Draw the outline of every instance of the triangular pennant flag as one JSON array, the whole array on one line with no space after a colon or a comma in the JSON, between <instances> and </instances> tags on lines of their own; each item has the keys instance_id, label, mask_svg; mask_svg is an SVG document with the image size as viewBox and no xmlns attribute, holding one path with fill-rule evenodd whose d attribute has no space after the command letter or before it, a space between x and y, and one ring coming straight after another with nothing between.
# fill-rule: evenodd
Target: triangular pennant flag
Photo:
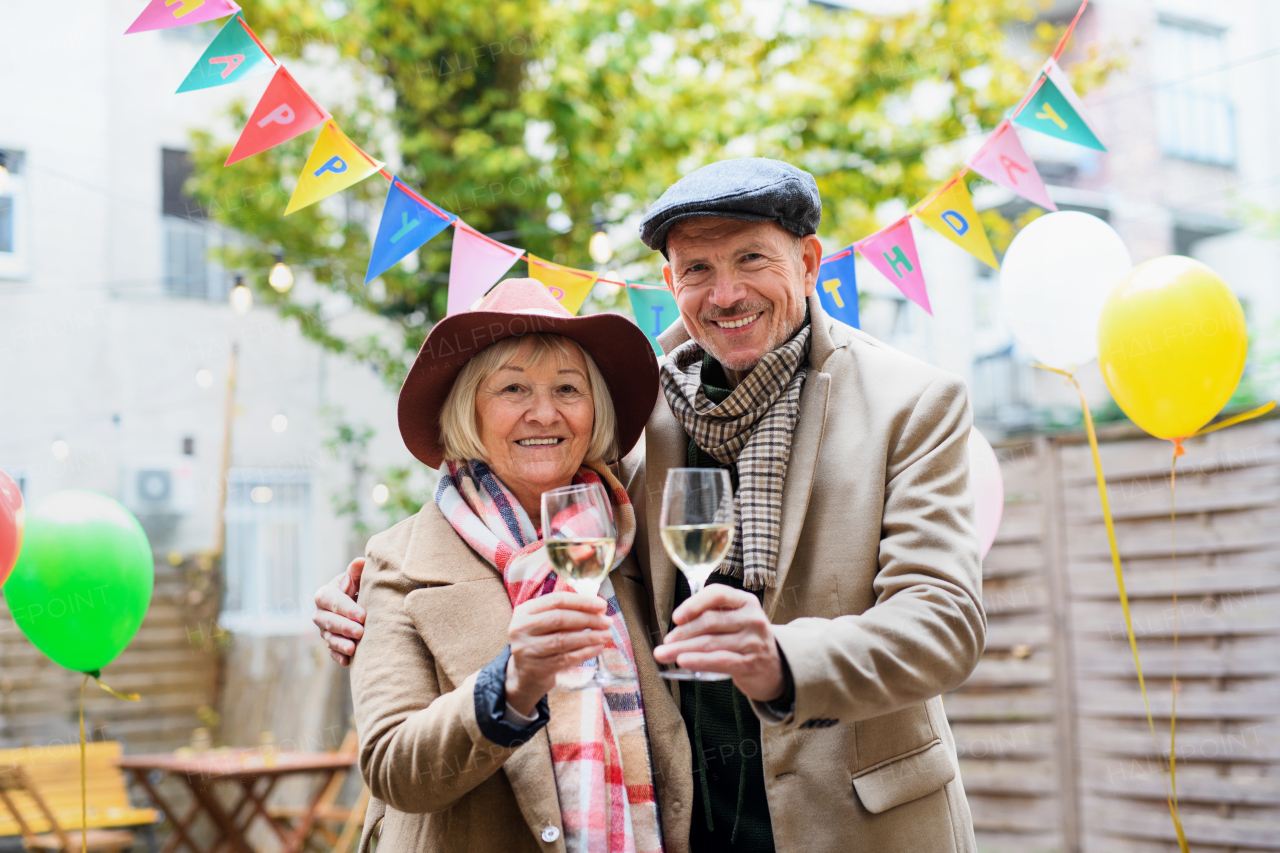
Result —
<instances>
[{"instance_id":1,"label":"triangular pennant flag","mask_svg":"<svg viewBox=\"0 0 1280 853\"><path fill-rule=\"evenodd\" d=\"M280 65L249 119L229 157L224 165L228 165L297 137L327 120L330 116L300 86L284 66Z\"/></svg>"},{"instance_id":2,"label":"triangular pennant flag","mask_svg":"<svg viewBox=\"0 0 1280 853\"><path fill-rule=\"evenodd\" d=\"M228 0L151 0L129 28L125 34L169 28L211 21L240 11L240 6Z\"/></svg>"},{"instance_id":3,"label":"triangular pennant flag","mask_svg":"<svg viewBox=\"0 0 1280 853\"><path fill-rule=\"evenodd\" d=\"M658 356L662 357L663 351L656 337L679 318L679 314L676 302L670 291L664 286L649 285L643 282L634 282L628 281L627 291L636 323L648 338ZM644 287L634 287L638 284Z\"/></svg>"},{"instance_id":4,"label":"triangular pennant flag","mask_svg":"<svg viewBox=\"0 0 1280 853\"><path fill-rule=\"evenodd\" d=\"M1038 87L1012 120L1022 126L1073 143L1105 152L1105 147L1084 118L1082 107L1061 70L1050 60L1044 73L1038 78ZM1056 71L1056 75L1047 72L1050 65Z\"/></svg>"},{"instance_id":5,"label":"triangular pennant flag","mask_svg":"<svg viewBox=\"0 0 1280 853\"><path fill-rule=\"evenodd\" d=\"M177 91L179 93L229 84L260 75L274 68L276 63L244 21L242 13L238 12L221 29L193 67Z\"/></svg>"},{"instance_id":6,"label":"triangular pennant flag","mask_svg":"<svg viewBox=\"0 0 1280 853\"><path fill-rule=\"evenodd\" d=\"M564 267L528 254L529 275L545 285L555 298L571 313L576 315L599 277L599 273Z\"/></svg>"},{"instance_id":7,"label":"triangular pennant flag","mask_svg":"<svg viewBox=\"0 0 1280 853\"><path fill-rule=\"evenodd\" d=\"M828 315L855 328L860 328L857 284L856 279L854 246L850 246L823 259L819 269L817 289L821 305Z\"/></svg>"},{"instance_id":8,"label":"triangular pennant flag","mask_svg":"<svg viewBox=\"0 0 1280 853\"><path fill-rule=\"evenodd\" d=\"M389 189L377 233L371 251L369 265L365 281L366 285L397 262L444 230L458 217L435 206L412 190L395 177Z\"/></svg>"},{"instance_id":9,"label":"triangular pennant flag","mask_svg":"<svg viewBox=\"0 0 1280 853\"><path fill-rule=\"evenodd\" d=\"M854 244L855 250L899 288L906 297L932 314L925 283L908 217L904 217L896 223Z\"/></svg>"},{"instance_id":10,"label":"triangular pennant flag","mask_svg":"<svg viewBox=\"0 0 1280 853\"><path fill-rule=\"evenodd\" d=\"M941 189L916 208L914 213L925 224L991 267L998 269L998 264L986 234L973 204L972 198L962 177L956 176Z\"/></svg>"},{"instance_id":11,"label":"triangular pennant flag","mask_svg":"<svg viewBox=\"0 0 1280 853\"><path fill-rule=\"evenodd\" d=\"M323 126L303 169L285 212L286 216L357 183L381 169L384 164L369 157L342 132L333 121L329 120Z\"/></svg>"},{"instance_id":12,"label":"triangular pennant flag","mask_svg":"<svg viewBox=\"0 0 1280 853\"><path fill-rule=\"evenodd\" d=\"M466 311L492 287L524 254L523 250L503 244L478 232L458 218L454 223L454 232L448 290L447 316Z\"/></svg>"},{"instance_id":13,"label":"triangular pennant flag","mask_svg":"<svg viewBox=\"0 0 1280 853\"><path fill-rule=\"evenodd\" d=\"M1052 211L1058 210L1050 198L1037 169L1023 148L1010 121L1006 119L1000 123L980 149L967 163L970 168L983 177L1010 190L1033 203Z\"/></svg>"}]
</instances>

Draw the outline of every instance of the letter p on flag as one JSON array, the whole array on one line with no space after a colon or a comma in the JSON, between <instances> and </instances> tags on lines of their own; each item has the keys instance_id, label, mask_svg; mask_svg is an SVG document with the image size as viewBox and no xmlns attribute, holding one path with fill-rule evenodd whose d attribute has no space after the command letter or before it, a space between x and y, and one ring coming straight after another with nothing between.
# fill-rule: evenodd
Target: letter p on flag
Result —
<instances>
[{"instance_id":1,"label":"letter p on flag","mask_svg":"<svg viewBox=\"0 0 1280 853\"><path fill-rule=\"evenodd\" d=\"M294 138L325 122L330 116L299 85L282 64L276 71L243 130L225 165L229 165Z\"/></svg>"}]
</instances>

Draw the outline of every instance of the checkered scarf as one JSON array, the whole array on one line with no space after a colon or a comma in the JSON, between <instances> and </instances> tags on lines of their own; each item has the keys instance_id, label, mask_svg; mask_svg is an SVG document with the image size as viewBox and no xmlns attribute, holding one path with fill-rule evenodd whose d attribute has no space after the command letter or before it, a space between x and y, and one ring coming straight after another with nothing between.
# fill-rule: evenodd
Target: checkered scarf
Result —
<instances>
[{"instance_id":1,"label":"checkered scarf","mask_svg":"<svg viewBox=\"0 0 1280 853\"><path fill-rule=\"evenodd\" d=\"M572 692L562 688L547 694L551 713L548 730L566 848L571 853L660 853L663 849L641 693L638 684ZM537 529L518 501L483 462L473 460L467 463L447 462L442 466L435 501L454 529L477 553L501 571L512 606L554 591L573 591L566 581L554 574ZM635 514L625 489L604 464L583 465L573 483L600 483L610 496L616 528L615 568L630 551L636 532ZM609 577L598 592L607 602L607 615L612 619L611 640L603 654L611 671L636 677L634 651ZM557 688L572 687L595 673L594 659L557 675ZM581 514L582 523L596 526L588 513ZM601 531L583 529L583 536L601 536Z\"/></svg>"},{"instance_id":2,"label":"checkered scarf","mask_svg":"<svg viewBox=\"0 0 1280 853\"><path fill-rule=\"evenodd\" d=\"M758 591L774 585L780 540L781 500L794 429L799 411L799 398L806 376L812 328L808 323L784 345L768 353L722 404L717 404L706 398L700 374L704 351L693 339L675 349L661 365L662 387L670 409L697 445L722 464L737 463L739 486L735 499L735 536L721 571L742 579L746 589Z\"/></svg>"}]
</instances>

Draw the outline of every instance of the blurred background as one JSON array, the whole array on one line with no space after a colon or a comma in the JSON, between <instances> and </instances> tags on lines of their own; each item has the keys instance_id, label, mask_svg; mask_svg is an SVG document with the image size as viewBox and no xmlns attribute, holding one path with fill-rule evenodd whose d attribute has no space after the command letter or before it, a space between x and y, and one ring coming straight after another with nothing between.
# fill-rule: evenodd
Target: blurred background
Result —
<instances>
[{"instance_id":1,"label":"blurred background","mask_svg":"<svg viewBox=\"0 0 1280 853\"><path fill-rule=\"evenodd\" d=\"M268 743L336 750L350 726L347 675L326 656L309 621L313 591L359 555L368 536L415 512L431 492L432 476L406 452L395 425L395 393L422 339L444 312L450 243L446 232L366 286L363 276L387 185L377 178L283 218L311 134L225 168L227 153L269 78L174 95L219 26L215 23L123 36L143 0L0 1L0 466L17 480L29 505L62 488L90 488L118 498L142 520L157 556L153 609L135 643L103 677L144 697L137 705L92 695L86 707L91 739L121 741L129 752ZM631 312L620 279L660 281L660 257L638 242L638 219L669 183L700 165L729 156L774 156L812 171L823 195L822 245L830 253L896 219L962 164L1020 96L1078 8L1076 0L586 0L428 3L423 0L245 0L245 20L354 140L419 191L484 233L544 258L604 274L582 312ZM858 289L865 332L967 379L978 426L997 448L1006 477L1006 523L985 567L992 630L987 657L969 685L948 699L984 850L1171 850L1172 832L1120 622L1075 394L1057 377L1031 369L1000 317L997 274L930 230L916 228L933 317L860 260ZM1272 0L1093 0L1062 62L1108 150L1100 153L1028 132L1022 138L1059 208L1101 216L1123 236L1135 260L1187 254L1217 269L1243 302L1254 342L1236 406L1275 396L1280 296L1280 6ZM1185 815L1198 850L1280 850L1280 435L1269 419L1189 444L1185 540L1184 668L1173 676L1166 447L1128 427L1092 364L1079 374L1104 432L1104 456L1141 611L1138 623L1164 694L1187 693ZM0 747L29 748L74 742L77 679L41 658L0 605ZM998 254L1042 210L979 178L970 187Z\"/></svg>"}]
</instances>

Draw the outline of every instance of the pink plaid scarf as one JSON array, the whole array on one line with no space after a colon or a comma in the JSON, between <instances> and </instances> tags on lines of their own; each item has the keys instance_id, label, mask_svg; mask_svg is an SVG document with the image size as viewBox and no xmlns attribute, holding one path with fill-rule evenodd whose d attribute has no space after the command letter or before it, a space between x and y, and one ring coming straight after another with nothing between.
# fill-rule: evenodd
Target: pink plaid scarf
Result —
<instances>
[{"instance_id":1,"label":"pink plaid scarf","mask_svg":"<svg viewBox=\"0 0 1280 853\"><path fill-rule=\"evenodd\" d=\"M558 689L548 695L550 710L549 735L566 848L571 853L661 853L663 847L641 696L638 686L572 691ZM512 607L553 591L572 591L567 582L555 575L544 551L539 532L517 500L483 462L473 460L467 463L445 462L434 500L453 528L476 552L502 572ZM626 491L605 465L583 465L573 483L601 483L610 496L617 529L615 567L627 556L636 533L635 515ZM610 579L606 578L599 594L606 599L612 637L603 655L612 672L635 676L634 653ZM557 688L572 687L595 672L595 660L558 674Z\"/></svg>"}]
</instances>

